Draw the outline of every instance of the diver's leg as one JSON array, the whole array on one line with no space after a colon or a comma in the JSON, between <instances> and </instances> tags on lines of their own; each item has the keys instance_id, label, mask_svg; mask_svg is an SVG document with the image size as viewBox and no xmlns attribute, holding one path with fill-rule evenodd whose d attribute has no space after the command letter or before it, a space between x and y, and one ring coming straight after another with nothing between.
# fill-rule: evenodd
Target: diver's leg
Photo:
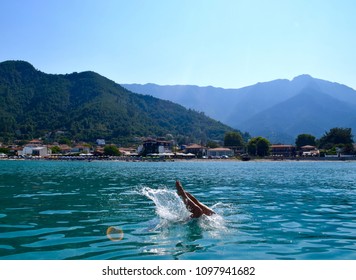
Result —
<instances>
[{"instance_id":1,"label":"diver's leg","mask_svg":"<svg viewBox=\"0 0 356 280\"><path fill-rule=\"evenodd\" d=\"M199 204L201 203L193 196L193 195L186 191L185 192L185 193L194 203L198 205Z\"/></svg>"},{"instance_id":2,"label":"diver's leg","mask_svg":"<svg viewBox=\"0 0 356 280\"><path fill-rule=\"evenodd\" d=\"M200 202L191 194L189 192L185 191L186 194L188 198L190 198L196 205L200 207L205 215L210 216L214 214L215 214L215 212L207 206L204 204Z\"/></svg>"},{"instance_id":3,"label":"diver's leg","mask_svg":"<svg viewBox=\"0 0 356 280\"><path fill-rule=\"evenodd\" d=\"M182 199L188 210L192 213L191 217L196 218L197 218L203 215L204 213L203 209L201 209L199 205L198 205L194 202L195 201L197 201L193 196L194 200L194 201L188 196L187 193L188 192L185 192L180 182L178 181L176 181L176 186L178 195L181 196Z\"/></svg>"},{"instance_id":4,"label":"diver's leg","mask_svg":"<svg viewBox=\"0 0 356 280\"><path fill-rule=\"evenodd\" d=\"M186 193L182 186L183 185L179 182L181 181L176 181L176 187L178 195L184 197L186 196Z\"/></svg>"}]
</instances>

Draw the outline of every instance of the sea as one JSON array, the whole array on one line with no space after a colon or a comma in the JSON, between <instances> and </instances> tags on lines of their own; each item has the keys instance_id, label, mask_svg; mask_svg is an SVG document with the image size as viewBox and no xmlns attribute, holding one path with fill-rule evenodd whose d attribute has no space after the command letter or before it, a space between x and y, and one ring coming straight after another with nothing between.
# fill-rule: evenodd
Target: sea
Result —
<instances>
[{"instance_id":1,"label":"sea","mask_svg":"<svg viewBox=\"0 0 356 280\"><path fill-rule=\"evenodd\" d=\"M206 260L356 260L356 162L262 161L243 162L226 160L213 161L137 162L109 161L54 161L36 160L30 161L2 160L0 164L0 260ZM213 209L217 214L193 219L175 190L175 180L181 181L183 187L200 201Z\"/></svg>"}]
</instances>

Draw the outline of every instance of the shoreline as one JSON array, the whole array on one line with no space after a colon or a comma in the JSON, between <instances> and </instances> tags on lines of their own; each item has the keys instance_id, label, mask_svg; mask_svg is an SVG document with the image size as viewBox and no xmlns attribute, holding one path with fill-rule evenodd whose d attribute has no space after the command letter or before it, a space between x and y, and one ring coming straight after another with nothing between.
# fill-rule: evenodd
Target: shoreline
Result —
<instances>
[{"instance_id":1,"label":"shoreline","mask_svg":"<svg viewBox=\"0 0 356 280\"><path fill-rule=\"evenodd\" d=\"M0 158L0 161L55 161L53 162L61 161L65 162L68 161L72 162L76 161L81 162L108 162L112 161L121 162L182 162L350 162L356 161L356 157L336 157L302 158L280 158L276 159L272 158L252 158L247 161L238 158L218 159L211 159L189 158L191 159L171 158L164 159L158 158L142 158L120 157L107 157L103 158L91 157L80 157L82 158L74 157L64 157L62 158Z\"/></svg>"}]
</instances>

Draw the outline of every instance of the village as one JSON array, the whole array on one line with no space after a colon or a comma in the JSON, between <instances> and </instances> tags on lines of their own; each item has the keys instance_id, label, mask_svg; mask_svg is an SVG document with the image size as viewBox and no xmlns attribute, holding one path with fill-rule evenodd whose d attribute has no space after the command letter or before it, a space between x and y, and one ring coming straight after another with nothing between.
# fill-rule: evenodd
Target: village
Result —
<instances>
[{"instance_id":1,"label":"village","mask_svg":"<svg viewBox=\"0 0 356 280\"><path fill-rule=\"evenodd\" d=\"M135 147L119 147L113 144L107 144L105 139L97 139L94 145L83 142L70 144L60 144L55 142L51 144L44 144L44 141L40 139L34 139L23 145L16 144L8 145L4 145L0 142L0 159L29 159L36 160L40 159L53 160L152 160L168 160L181 159L185 160L194 159L228 159L249 160L259 158L247 153L246 147L224 147L222 143L217 144L216 147L208 147L204 145L195 143L187 145L177 145L174 140L168 140L164 138L149 138L141 138L141 143ZM345 155L340 152L334 155L321 155L320 151L316 146L306 145L297 150L295 145L272 144L269 148L269 154L262 159L280 160L287 159L325 159L355 159L355 155Z\"/></svg>"},{"instance_id":2,"label":"village","mask_svg":"<svg viewBox=\"0 0 356 280\"><path fill-rule=\"evenodd\" d=\"M170 159L174 158L178 159L207 158L212 158L216 159L233 157L235 155L232 149L222 147L216 148L208 148L204 146L196 144L178 146L174 140L167 140L164 138L144 138L139 146L135 147L119 147L113 144L108 145L104 139L96 139L96 146L83 142L72 145L55 143L51 144L46 144L40 139L34 139L23 145L12 144L6 146L0 143L0 147L4 151L8 152L0 152L0 159L59 159L63 160L68 159L76 160L91 159L134 159L151 158Z\"/></svg>"}]
</instances>

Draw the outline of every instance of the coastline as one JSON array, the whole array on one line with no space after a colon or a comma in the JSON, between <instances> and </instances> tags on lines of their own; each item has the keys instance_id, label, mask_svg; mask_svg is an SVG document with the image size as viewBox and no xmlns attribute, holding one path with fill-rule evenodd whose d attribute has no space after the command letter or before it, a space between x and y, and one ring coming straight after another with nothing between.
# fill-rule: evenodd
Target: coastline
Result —
<instances>
[{"instance_id":1,"label":"coastline","mask_svg":"<svg viewBox=\"0 0 356 280\"><path fill-rule=\"evenodd\" d=\"M306 162L349 162L356 161L356 157L314 157L292 158L274 158L270 157L260 158L252 158L246 161L240 158L214 159L192 158L188 159L180 158L148 158L126 157L71 157L49 158L0 158L0 161L75 161L98 162L102 161L109 162L107 161L126 162L250 162L299 162L297 161Z\"/></svg>"}]
</instances>

